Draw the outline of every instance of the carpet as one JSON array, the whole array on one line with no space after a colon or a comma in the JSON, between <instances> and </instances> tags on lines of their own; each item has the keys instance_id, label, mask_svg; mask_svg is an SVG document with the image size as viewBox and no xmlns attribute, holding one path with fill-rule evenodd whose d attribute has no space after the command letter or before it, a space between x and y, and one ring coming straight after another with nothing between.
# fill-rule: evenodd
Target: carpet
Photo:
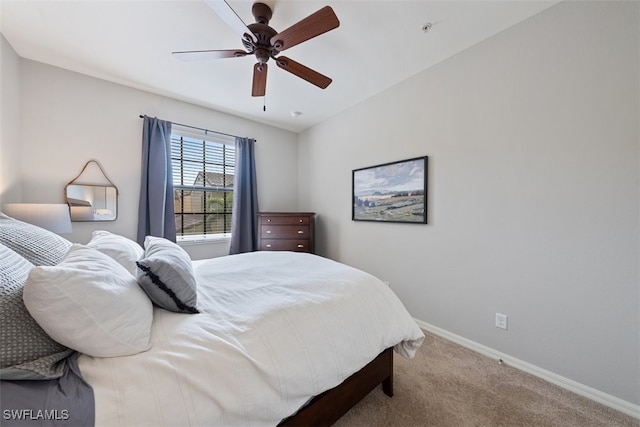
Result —
<instances>
[{"instance_id":1,"label":"carpet","mask_svg":"<svg viewBox=\"0 0 640 427\"><path fill-rule=\"evenodd\" d=\"M405 427L422 426L452 427L467 426L546 426L579 427L600 426L615 427L619 426L640 427L640 420L634 418L557 386L539 378L509 366L425 331L426 340L414 359L406 359L394 353L394 397L390 398L383 393L380 385L339 420L334 426L339 427L364 426L401 426Z\"/></svg>"}]
</instances>

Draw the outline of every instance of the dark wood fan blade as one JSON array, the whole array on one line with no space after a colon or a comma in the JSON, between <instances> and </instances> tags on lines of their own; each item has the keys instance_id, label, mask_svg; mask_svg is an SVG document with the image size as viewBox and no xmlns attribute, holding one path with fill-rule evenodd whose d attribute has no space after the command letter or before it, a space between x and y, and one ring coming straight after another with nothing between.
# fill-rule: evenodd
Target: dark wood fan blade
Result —
<instances>
[{"instance_id":1,"label":"dark wood fan blade","mask_svg":"<svg viewBox=\"0 0 640 427\"><path fill-rule=\"evenodd\" d=\"M256 97L261 96L265 96L266 88L266 84L267 74L268 68L266 63L261 64L257 62L254 66L253 80L252 87L252 96Z\"/></svg>"},{"instance_id":2,"label":"dark wood fan blade","mask_svg":"<svg viewBox=\"0 0 640 427\"><path fill-rule=\"evenodd\" d=\"M332 81L332 79L317 72L301 64L286 57L281 56L276 59L276 64L281 68L323 89L329 86Z\"/></svg>"},{"instance_id":3,"label":"dark wood fan blade","mask_svg":"<svg viewBox=\"0 0 640 427\"><path fill-rule=\"evenodd\" d=\"M298 44L322 34L338 27L340 23L331 6L326 6L281 32L270 39L271 44L280 51L290 48Z\"/></svg>"},{"instance_id":4,"label":"dark wood fan blade","mask_svg":"<svg viewBox=\"0 0 640 427\"><path fill-rule=\"evenodd\" d=\"M237 33L244 38L246 33L254 42L257 42L257 38L242 20L228 4L223 0L205 0L206 4L224 21Z\"/></svg>"},{"instance_id":5,"label":"dark wood fan blade","mask_svg":"<svg viewBox=\"0 0 640 427\"><path fill-rule=\"evenodd\" d=\"M172 55L176 58L183 61L190 61L207 60L225 58L241 57L247 55L248 53L241 50L203 50L201 51L184 51L172 52Z\"/></svg>"}]
</instances>

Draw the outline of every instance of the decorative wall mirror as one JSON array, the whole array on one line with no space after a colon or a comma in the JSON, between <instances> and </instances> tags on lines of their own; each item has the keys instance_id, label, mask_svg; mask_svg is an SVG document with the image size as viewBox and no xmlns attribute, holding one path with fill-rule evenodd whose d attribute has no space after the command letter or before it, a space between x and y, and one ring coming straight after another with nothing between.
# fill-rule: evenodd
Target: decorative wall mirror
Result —
<instances>
[{"instance_id":1,"label":"decorative wall mirror","mask_svg":"<svg viewBox=\"0 0 640 427\"><path fill-rule=\"evenodd\" d=\"M89 160L84 166L81 172L65 186L65 199L70 208L71 220L76 222L89 221L114 221L117 217L117 208L118 192L117 188L107 176L102 167L96 160ZM87 168L94 163L93 170Z\"/></svg>"}]
</instances>

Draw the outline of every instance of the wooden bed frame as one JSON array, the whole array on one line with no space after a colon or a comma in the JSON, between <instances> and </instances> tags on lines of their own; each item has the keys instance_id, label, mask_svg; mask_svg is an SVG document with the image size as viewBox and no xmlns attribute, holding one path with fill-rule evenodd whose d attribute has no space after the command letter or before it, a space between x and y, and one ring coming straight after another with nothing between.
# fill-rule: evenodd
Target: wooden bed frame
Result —
<instances>
[{"instance_id":1,"label":"wooden bed frame","mask_svg":"<svg viewBox=\"0 0 640 427\"><path fill-rule=\"evenodd\" d=\"M280 422L278 426L288 427L293 426L329 426L333 424L375 388L378 384L382 384L383 392L392 398L393 394L393 348L388 348L381 353L371 362L359 371L352 375L339 385L315 397L294 414Z\"/></svg>"}]
</instances>

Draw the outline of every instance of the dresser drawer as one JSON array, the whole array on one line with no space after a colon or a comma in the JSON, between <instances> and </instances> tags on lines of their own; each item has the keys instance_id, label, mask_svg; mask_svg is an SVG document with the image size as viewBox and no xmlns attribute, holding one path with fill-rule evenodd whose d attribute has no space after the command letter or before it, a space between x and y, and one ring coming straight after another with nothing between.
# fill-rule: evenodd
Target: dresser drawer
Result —
<instances>
[{"instance_id":1,"label":"dresser drawer","mask_svg":"<svg viewBox=\"0 0 640 427\"><path fill-rule=\"evenodd\" d=\"M271 216L268 215L260 217L261 221L261 224L266 225L310 225L311 221L311 217L307 215L308 216L289 216L275 215Z\"/></svg>"},{"instance_id":2,"label":"dresser drawer","mask_svg":"<svg viewBox=\"0 0 640 427\"><path fill-rule=\"evenodd\" d=\"M261 239L260 244L260 250L267 251L286 251L307 252L311 252L310 240L282 239Z\"/></svg>"},{"instance_id":3,"label":"dresser drawer","mask_svg":"<svg viewBox=\"0 0 640 427\"><path fill-rule=\"evenodd\" d=\"M260 237L270 239L302 239L300 238L308 239L310 235L310 226L306 225L295 226L287 225L262 225Z\"/></svg>"}]
</instances>

